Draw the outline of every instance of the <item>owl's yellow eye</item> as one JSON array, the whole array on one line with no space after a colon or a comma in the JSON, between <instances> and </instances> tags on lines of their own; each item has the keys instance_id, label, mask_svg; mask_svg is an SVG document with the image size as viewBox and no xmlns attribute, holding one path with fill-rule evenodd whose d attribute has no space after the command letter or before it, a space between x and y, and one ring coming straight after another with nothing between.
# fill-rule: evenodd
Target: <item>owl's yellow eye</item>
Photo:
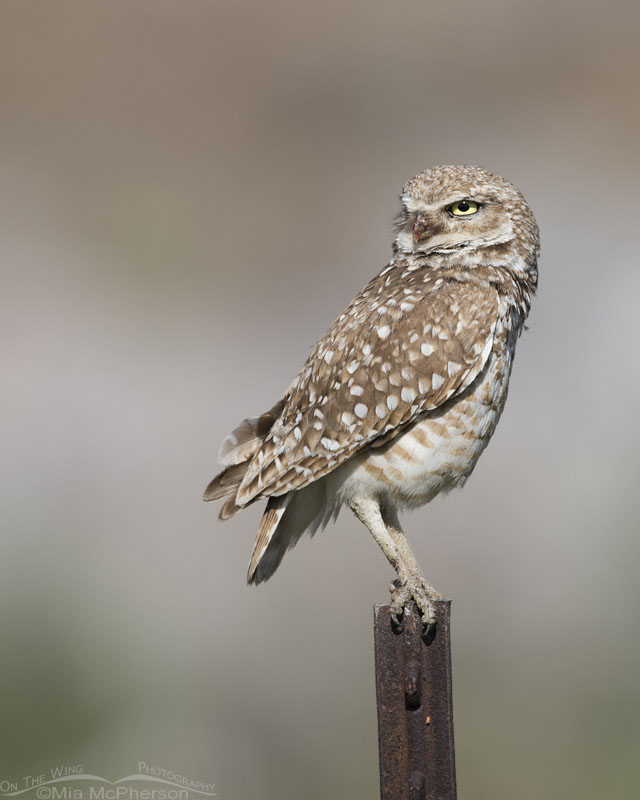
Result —
<instances>
[{"instance_id":1,"label":"owl's yellow eye","mask_svg":"<svg viewBox=\"0 0 640 800\"><path fill-rule=\"evenodd\" d=\"M475 202L471 200L462 200L454 203L448 208L453 215L460 216L466 216L474 214L478 211L479 205Z\"/></svg>"}]
</instances>

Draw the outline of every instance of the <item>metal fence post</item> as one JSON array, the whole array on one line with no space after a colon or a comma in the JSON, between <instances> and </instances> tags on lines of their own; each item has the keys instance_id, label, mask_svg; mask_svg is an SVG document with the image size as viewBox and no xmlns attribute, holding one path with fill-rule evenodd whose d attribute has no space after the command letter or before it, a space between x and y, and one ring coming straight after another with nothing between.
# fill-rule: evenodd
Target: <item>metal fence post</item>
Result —
<instances>
[{"instance_id":1,"label":"metal fence post","mask_svg":"<svg viewBox=\"0 0 640 800\"><path fill-rule=\"evenodd\" d=\"M422 625L417 607L412 603L405 609L402 630L397 631L392 627L388 605L375 605L374 612L375 662L378 721L381 800L457 800L454 751L450 635L450 600L436 601L436 634L431 644L426 644L421 637Z\"/></svg>"}]
</instances>

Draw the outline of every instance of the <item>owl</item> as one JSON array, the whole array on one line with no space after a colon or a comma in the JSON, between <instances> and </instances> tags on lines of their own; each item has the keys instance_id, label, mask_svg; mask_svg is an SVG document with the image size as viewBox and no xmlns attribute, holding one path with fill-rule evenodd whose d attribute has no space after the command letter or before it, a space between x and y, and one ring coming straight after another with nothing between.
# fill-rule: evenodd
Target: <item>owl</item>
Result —
<instances>
[{"instance_id":1,"label":"owl","mask_svg":"<svg viewBox=\"0 0 640 800\"><path fill-rule=\"evenodd\" d=\"M539 231L533 214L522 194L508 181L481 167L449 165L427 169L407 182L401 195L391 259L351 302L315 346L305 364L274 406L259 416L245 420L222 440L218 458L224 468L205 489L204 501L226 498L219 515L224 521L256 501L267 499L249 566L248 583L257 584L268 579L304 532L323 528L347 504L369 531L398 575L391 585L391 616L400 625L404 606L413 599L420 610L426 632L435 631L434 600L441 597L424 576L400 527L398 511L423 505L439 494L464 484L493 434L505 404L515 348L536 290Z\"/></svg>"}]
</instances>

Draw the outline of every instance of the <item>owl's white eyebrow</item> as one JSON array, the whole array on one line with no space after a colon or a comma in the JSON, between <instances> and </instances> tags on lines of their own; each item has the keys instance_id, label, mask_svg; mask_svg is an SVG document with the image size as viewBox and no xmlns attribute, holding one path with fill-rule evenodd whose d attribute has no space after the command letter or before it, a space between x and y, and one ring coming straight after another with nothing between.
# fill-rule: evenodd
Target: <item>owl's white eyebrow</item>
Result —
<instances>
[{"instance_id":1,"label":"owl's white eyebrow","mask_svg":"<svg viewBox=\"0 0 640 800\"><path fill-rule=\"evenodd\" d=\"M456 202L459 202L465 200L473 200L479 203L479 199L477 195L469 194L456 194L442 201L441 206L448 206Z\"/></svg>"}]
</instances>

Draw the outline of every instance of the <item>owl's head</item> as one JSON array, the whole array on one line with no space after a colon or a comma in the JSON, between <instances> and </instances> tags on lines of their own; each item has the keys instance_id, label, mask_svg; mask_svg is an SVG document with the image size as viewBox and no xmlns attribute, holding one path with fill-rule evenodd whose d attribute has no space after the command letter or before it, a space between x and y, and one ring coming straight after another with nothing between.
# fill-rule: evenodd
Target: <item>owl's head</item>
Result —
<instances>
[{"instance_id":1,"label":"owl's head","mask_svg":"<svg viewBox=\"0 0 640 800\"><path fill-rule=\"evenodd\" d=\"M535 285L537 274L537 260L539 249L539 232L533 213L521 193L511 184L496 174L478 166L449 165L431 168L417 175L406 183L401 197L402 209L396 223L395 251L416 257L440 256L437 262L444 262L490 264L506 267L520 277Z\"/></svg>"}]
</instances>

